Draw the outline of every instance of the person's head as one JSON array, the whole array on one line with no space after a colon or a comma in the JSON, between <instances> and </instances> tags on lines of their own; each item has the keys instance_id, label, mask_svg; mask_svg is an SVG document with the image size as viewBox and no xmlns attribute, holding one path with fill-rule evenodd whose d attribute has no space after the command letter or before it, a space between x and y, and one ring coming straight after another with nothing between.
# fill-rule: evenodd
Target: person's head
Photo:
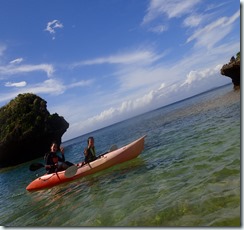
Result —
<instances>
[{"instance_id":1,"label":"person's head","mask_svg":"<svg viewBox=\"0 0 244 230\"><path fill-rule=\"evenodd\" d=\"M51 152L57 152L58 150L58 146L56 142L52 142L51 146L50 150L51 148Z\"/></svg>"},{"instance_id":2,"label":"person's head","mask_svg":"<svg viewBox=\"0 0 244 230\"><path fill-rule=\"evenodd\" d=\"M87 141L89 147L94 147L94 138L93 137L89 137Z\"/></svg>"}]
</instances>

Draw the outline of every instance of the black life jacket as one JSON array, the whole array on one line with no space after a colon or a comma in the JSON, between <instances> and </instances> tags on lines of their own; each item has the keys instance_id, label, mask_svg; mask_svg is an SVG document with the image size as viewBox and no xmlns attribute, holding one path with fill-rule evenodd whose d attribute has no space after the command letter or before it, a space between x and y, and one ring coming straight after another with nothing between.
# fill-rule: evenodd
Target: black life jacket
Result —
<instances>
[{"instance_id":1,"label":"black life jacket","mask_svg":"<svg viewBox=\"0 0 244 230\"><path fill-rule=\"evenodd\" d=\"M90 162L96 160L96 154L95 147L91 148L89 148L85 151L87 151L87 156L85 158L85 162Z\"/></svg>"}]
</instances>

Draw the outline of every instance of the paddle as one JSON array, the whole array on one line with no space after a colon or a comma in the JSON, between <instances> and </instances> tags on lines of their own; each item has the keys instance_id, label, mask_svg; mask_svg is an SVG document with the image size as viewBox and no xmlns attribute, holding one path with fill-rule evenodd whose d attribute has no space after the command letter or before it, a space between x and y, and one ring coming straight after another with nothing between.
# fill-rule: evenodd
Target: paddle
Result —
<instances>
[{"instance_id":1,"label":"paddle","mask_svg":"<svg viewBox=\"0 0 244 230\"><path fill-rule=\"evenodd\" d=\"M86 164L82 164L81 166L74 166L76 165L71 166L67 169L65 171L65 176L66 178L70 178L74 176L75 176L75 175L77 172L78 168L82 167L82 166ZM118 149L116 145L114 145L110 147L109 151L106 152L98 156L97 158L99 158L104 155L110 152L114 151Z\"/></svg>"},{"instance_id":2,"label":"paddle","mask_svg":"<svg viewBox=\"0 0 244 230\"><path fill-rule=\"evenodd\" d=\"M35 171L43 167L46 167L41 163L33 163L29 166L29 170L31 171Z\"/></svg>"},{"instance_id":3,"label":"paddle","mask_svg":"<svg viewBox=\"0 0 244 230\"><path fill-rule=\"evenodd\" d=\"M67 169L65 170L65 174L64 174L66 178L70 178L74 176L75 176L76 172L77 174L78 167L74 165L72 166L71 166Z\"/></svg>"},{"instance_id":4,"label":"paddle","mask_svg":"<svg viewBox=\"0 0 244 230\"><path fill-rule=\"evenodd\" d=\"M78 168L76 168L78 167L74 165L70 167L65 171L65 176L68 177L68 178L74 176L76 173ZM33 163L29 166L29 170L31 171L35 171L43 167L44 167L46 166L41 163ZM99 158L108 153L109 152L110 152L114 151L118 149L117 146L118 145L112 145L109 150L109 151L106 152L98 156L97 158ZM67 176L66 175L67 173Z\"/></svg>"},{"instance_id":5,"label":"paddle","mask_svg":"<svg viewBox=\"0 0 244 230\"><path fill-rule=\"evenodd\" d=\"M104 155L110 152L114 151L118 149L117 145L112 145L108 151L98 156L97 158L99 158Z\"/></svg>"}]
</instances>

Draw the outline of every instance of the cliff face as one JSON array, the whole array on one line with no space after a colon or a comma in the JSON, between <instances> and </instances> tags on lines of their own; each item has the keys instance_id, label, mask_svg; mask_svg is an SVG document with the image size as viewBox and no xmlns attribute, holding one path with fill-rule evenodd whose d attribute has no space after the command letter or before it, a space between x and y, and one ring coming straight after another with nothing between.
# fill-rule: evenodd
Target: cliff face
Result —
<instances>
[{"instance_id":1,"label":"cliff face","mask_svg":"<svg viewBox=\"0 0 244 230\"><path fill-rule=\"evenodd\" d=\"M221 71L220 71L222 75L229 77L232 79L232 82L234 86L234 89L239 89L240 87L240 60L239 58L235 59L236 58L232 57L229 63L222 66Z\"/></svg>"},{"instance_id":2,"label":"cliff face","mask_svg":"<svg viewBox=\"0 0 244 230\"><path fill-rule=\"evenodd\" d=\"M28 94L21 94L7 104L7 105L0 108L0 167L3 167L15 165L43 156L45 152L49 151L51 142L55 141L60 145L62 135L65 133L69 126L66 120L62 117L55 113L51 115L46 108L46 101L36 95L27 93Z\"/></svg>"}]
</instances>

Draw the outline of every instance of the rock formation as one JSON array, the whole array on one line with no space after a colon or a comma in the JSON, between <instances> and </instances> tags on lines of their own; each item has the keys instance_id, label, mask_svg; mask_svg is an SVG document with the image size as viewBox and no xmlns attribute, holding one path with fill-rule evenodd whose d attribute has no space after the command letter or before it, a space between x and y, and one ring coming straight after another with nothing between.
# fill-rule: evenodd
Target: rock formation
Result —
<instances>
[{"instance_id":1,"label":"rock formation","mask_svg":"<svg viewBox=\"0 0 244 230\"><path fill-rule=\"evenodd\" d=\"M59 145L61 142L61 138L68 128L69 125L64 118L55 113L51 115L48 111L46 107L47 102L41 98L33 94L28 93L26 94L20 94L6 105L0 108L0 167L12 166L43 156L45 152L49 151L51 142L56 141Z\"/></svg>"},{"instance_id":2,"label":"rock formation","mask_svg":"<svg viewBox=\"0 0 244 230\"><path fill-rule=\"evenodd\" d=\"M224 65L223 66L221 69L221 74L230 77L232 80L232 82L234 86L234 89L239 89L240 87L240 51L235 59L235 57L233 57L231 58L229 63Z\"/></svg>"}]
</instances>

